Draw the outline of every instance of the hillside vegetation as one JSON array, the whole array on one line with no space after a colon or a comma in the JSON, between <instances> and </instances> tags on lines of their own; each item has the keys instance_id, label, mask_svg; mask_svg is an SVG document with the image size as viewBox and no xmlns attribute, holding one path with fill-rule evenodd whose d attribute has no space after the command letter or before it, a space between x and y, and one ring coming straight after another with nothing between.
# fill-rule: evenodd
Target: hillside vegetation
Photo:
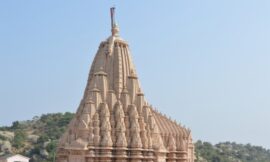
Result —
<instances>
[{"instance_id":1,"label":"hillside vegetation","mask_svg":"<svg viewBox=\"0 0 270 162\"><path fill-rule=\"evenodd\" d=\"M68 112L63 114L61 113L49 114L43 115L40 117L35 117L31 120L19 122L17 121L13 122L12 127L0 127L0 156L4 154L11 153L19 153L31 157L31 162L52 162L54 158L57 141L63 132L74 115L74 114Z\"/></svg>"},{"instance_id":2,"label":"hillside vegetation","mask_svg":"<svg viewBox=\"0 0 270 162\"><path fill-rule=\"evenodd\" d=\"M64 113L46 114L39 117L35 117L31 120L25 121L17 121L13 122L12 126L8 127L0 127L0 156L11 153L19 153L27 156L31 158L31 162L54 162L55 153L57 142L59 138L62 134L67 126L70 120L73 118L74 114L66 112L68 113ZM197 162L270 162L270 151L258 146L253 146L249 144L245 145L228 142L221 143L214 145L208 142L197 141L195 144L196 148L196 152Z\"/></svg>"},{"instance_id":3,"label":"hillside vegetation","mask_svg":"<svg viewBox=\"0 0 270 162\"><path fill-rule=\"evenodd\" d=\"M238 144L230 142L225 142L214 145L208 142L197 141L195 144L196 150L196 152L197 162L270 162L270 150L267 150L259 146L253 146L249 144L244 145L242 144Z\"/></svg>"}]
</instances>

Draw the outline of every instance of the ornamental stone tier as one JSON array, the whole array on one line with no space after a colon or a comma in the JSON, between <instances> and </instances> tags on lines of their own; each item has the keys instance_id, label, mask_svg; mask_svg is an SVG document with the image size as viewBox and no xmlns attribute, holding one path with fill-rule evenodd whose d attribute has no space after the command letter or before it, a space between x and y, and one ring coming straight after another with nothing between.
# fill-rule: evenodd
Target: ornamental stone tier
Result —
<instances>
[{"instance_id":1,"label":"ornamental stone tier","mask_svg":"<svg viewBox=\"0 0 270 162\"><path fill-rule=\"evenodd\" d=\"M114 8L111 9L112 21L112 35L106 40L101 43L92 64L84 94L75 116L62 136L59 142L57 150L57 162L194 162L194 146L192 142L191 131L181 126L181 125L160 113L147 102L142 91L131 56L128 43L119 36L119 29L114 20Z\"/></svg>"}]
</instances>

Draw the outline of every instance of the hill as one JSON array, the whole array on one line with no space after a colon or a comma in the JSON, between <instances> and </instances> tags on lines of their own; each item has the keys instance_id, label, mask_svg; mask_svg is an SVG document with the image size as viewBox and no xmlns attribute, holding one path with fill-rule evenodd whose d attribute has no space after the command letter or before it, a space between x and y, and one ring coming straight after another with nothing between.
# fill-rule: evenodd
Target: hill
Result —
<instances>
[{"instance_id":1,"label":"hill","mask_svg":"<svg viewBox=\"0 0 270 162\"><path fill-rule=\"evenodd\" d=\"M62 134L67 126L70 120L73 118L74 114L68 112L62 113L46 114L39 117L35 116L32 120L22 121L17 121L13 122L12 126L8 127L0 127L0 156L10 153L19 153L31 157L31 162L52 162L54 159L57 142L59 138ZM213 145L208 142L197 141L195 144L196 148L196 152L197 162L270 162L270 151L258 146L253 146L249 144L244 145L230 142L226 142Z\"/></svg>"},{"instance_id":2,"label":"hill","mask_svg":"<svg viewBox=\"0 0 270 162\"><path fill-rule=\"evenodd\" d=\"M20 121L22 122L17 121L13 122L12 127L0 127L0 156L9 153L19 153L31 157L31 162L52 162L54 158L55 149L57 144L57 141L64 131L69 122L73 118L74 114L68 112L63 114L62 113L48 114L43 115L40 117L35 116L32 120L24 121Z\"/></svg>"},{"instance_id":3,"label":"hill","mask_svg":"<svg viewBox=\"0 0 270 162\"><path fill-rule=\"evenodd\" d=\"M253 146L249 144L244 145L242 144L238 144L234 142L225 142L214 145L208 142L197 141L195 144L196 150L196 152L197 162L270 162L270 150L267 150L262 147L258 146Z\"/></svg>"}]
</instances>

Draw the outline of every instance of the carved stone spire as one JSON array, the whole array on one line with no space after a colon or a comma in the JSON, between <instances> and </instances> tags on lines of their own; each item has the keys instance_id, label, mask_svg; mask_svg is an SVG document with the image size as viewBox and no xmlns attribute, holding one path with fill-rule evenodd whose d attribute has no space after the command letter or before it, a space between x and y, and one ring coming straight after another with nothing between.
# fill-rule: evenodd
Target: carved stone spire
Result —
<instances>
[{"instance_id":1,"label":"carved stone spire","mask_svg":"<svg viewBox=\"0 0 270 162\"><path fill-rule=\"evenodd\" d=\"M100 90L101 94L102 101L104 102L106 99L107 94L108 90L107 74L107 72L106 74L103 70L103 68L101 68L100 71L95 73L94 75L96 80L97 88Z\"/></svg>"},{"instance_id":2,"label":"carved stone spire","mask_svg":"<svg viewBox=\"0 0 270 162\"><path fill-rule=\"evenodd\" d=\"M126 131L124 119L125 115L121 104L119 101L115 104L114 113L115 111L115 124L116 140L116 144L114 144L118 147L126 147L127 145L127 143L125 135L125 131Z\"/></svg>"},{"instance_id":3,"label":"carved stone spire","mask_svg":"<svg viewBox=\"0 0 270 162\"><path fill-rule=\"evenodd\" d=\"M131 134L130 143L130 147L133 147L138 148L142 147L142 144L140 134L140 127L138 121L139 118L137 110L135 105L130 105L129 108L130 125L130 136Z\"/></svg>"},{"instance_id":4,"label":"carved stone spire","mask_svg":"<svg viewBox=\"0 0 270 162\"><path fill-rule=\"evenodd\" d=\"M93 118L93 132L94 138L93 136L94 146L99 146L100 140L100 126L99 128L100 124L99 115L97 111Z\"/></svg>"},{"instance_id":5,"label":"carved stone spire","mask_svg":"<svg viewBox=\"0 0 270 162\"><path fill-rule=\"evenodd\" d=\"M100 145L106 147L110 147L112 146L111 131L110 116L110 112L107 105L105 103L101 103L99 109L100 112L99 113L101 121L100 133L101 137Z\"/></svg>"},{"instance_id":6,"label":"carved stone spire","mask_svg":"<svg viewBox=\"0 0 270 162\"><path fill-rule=\"evenodd\" d=\"M124 87L121 94L121 101L123 105L123 109L126 114L127 112L128 105L130 105L130 99L129 94L126 87Z\"/></svg>"},{"instance_id":7,"label":"carved stone spire","mask_svg":"<svg viewBox=\"0 0 270 162\"><path fill-rule=\"evenodd\" d=\"M173 151L177 150L176 149L176 145L174 137L171 135L169 137L168 146L168 150Z\"/></svg>"},{"instance_id":8,"label":"carved stone spire","mask_svg":"<svg viewBox=\"0 0 270 162\"><path fill-rule=\"evenodd\" d=\"M193 145L190 131L160 113L147 103L138 79L135 67L133 63L128 43L119 36L119 29L115 22L115 8L111 8L111 34L105 41L101 42L91 67L84 94L76 114L74 118L69 125L66 131L60 139L57 152L57 162L62 162L73 161L80 162L91 161L96 162L103 161L112 162L110 161L128 162L126 161L139 162L145 161L150 162L178 161L187 162L194 162L194 145Z\"/></svg>"}]
</instances>

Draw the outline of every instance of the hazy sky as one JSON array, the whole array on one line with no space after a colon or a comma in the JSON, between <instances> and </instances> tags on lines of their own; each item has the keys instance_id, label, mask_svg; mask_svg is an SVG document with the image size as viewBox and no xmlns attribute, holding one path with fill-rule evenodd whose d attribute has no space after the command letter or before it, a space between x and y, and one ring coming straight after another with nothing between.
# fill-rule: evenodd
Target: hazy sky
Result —
<instances>
[{"instance_id":1,"label":"hazy sky","mask_svg":"<svg viewBox=\"0 0 270 162\"><path fill-rule=\"evenodd\" d=\"M10 125L12 121L30 119L34 116L46 113L61 112L75 112L83 94L89 69L100 42L110 36L110 28L109 7L116 5L117 21L120 27L121 36L129 42L140 81L148 101L162 112L176 119L191 129L195 140L200 139L216 143L220 141L233 141L263 146L270 149L270 13L270 0L225 0L221 1L213 0L138 0L134 1L84 0L75 1L63 0L55 0L38 1L34 0L18 1L0 1L0 125Z\"/></svg>"}]
</instances>

